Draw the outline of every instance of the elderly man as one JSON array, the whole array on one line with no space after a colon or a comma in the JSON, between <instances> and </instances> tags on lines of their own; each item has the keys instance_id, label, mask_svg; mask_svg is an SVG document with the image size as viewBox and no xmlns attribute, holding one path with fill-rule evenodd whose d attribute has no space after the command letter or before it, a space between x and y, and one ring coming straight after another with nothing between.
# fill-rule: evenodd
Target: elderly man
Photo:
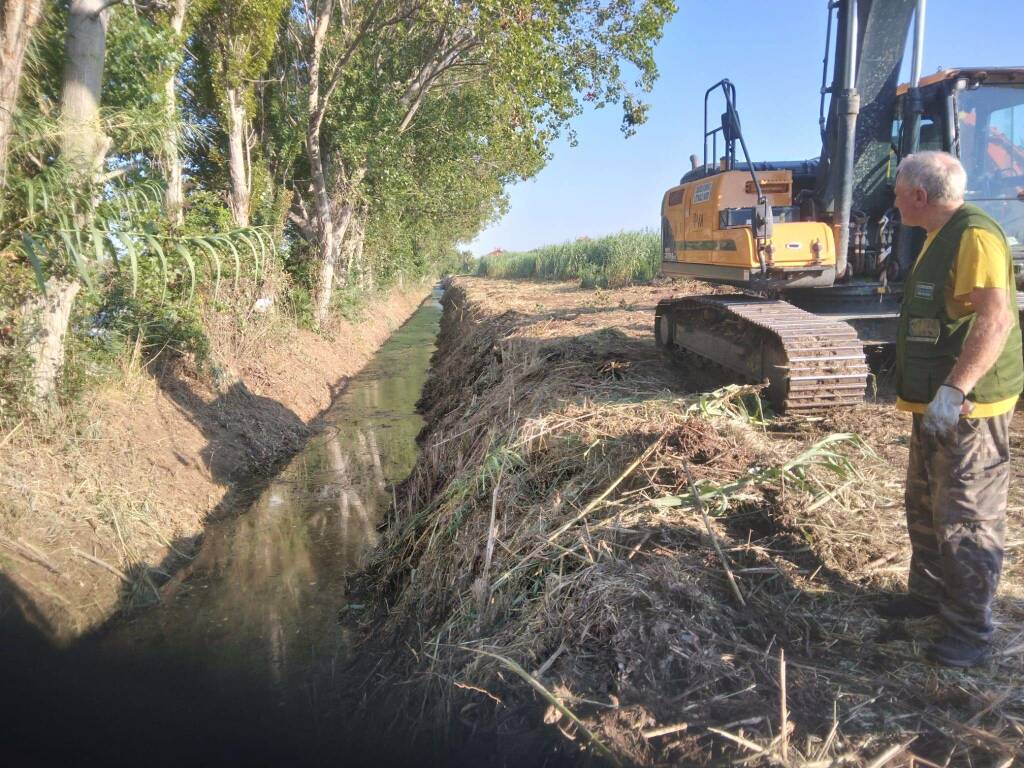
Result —
<instances>
[{"instance_id":1,"label":"elderly man","mask_svg":"<svg viewBox=\"0 0 1024 768\"><path fill-rule=\"evenodd\" d=\"M942 152L921 152L904 158L896 175L895 202L904 224L923 228L928 234L914 267L906 282L897 341L897 408L914 413L905 500L912 554L907 595L896 597L878 611L888 618L919 618L938 614L945 632L925 650L930 661L964 668L984 662L989 653L992 635L991 607L1002 567L1007 492L1010 473L1008 427L1024 378L1024 367L1010 251L999 225L976 207L962 202L967 175L957 158Z\"/></svg>"}]
</instances>

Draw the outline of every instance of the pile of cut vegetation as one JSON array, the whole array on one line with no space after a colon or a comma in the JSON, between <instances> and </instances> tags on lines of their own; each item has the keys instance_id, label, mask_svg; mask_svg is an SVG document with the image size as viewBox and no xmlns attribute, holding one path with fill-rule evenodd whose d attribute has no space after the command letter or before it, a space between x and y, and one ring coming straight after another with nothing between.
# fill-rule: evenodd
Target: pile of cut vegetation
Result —
<instances>
[{"instance_id":1,"label":"pile of cut vegetation","mask_svg":"<svg viewBox=\"0 0 1024 768\"><path fill-rule=\"evenodd\" d=\"M658 357L637 320L649 312L628 303L551 310L521 288L499 289L484 281L459 278L447 292L440 347L424 398L428 421L421 458L396 505L395 520L370 575L389 602L382 636L400 648L389 675L405 683L406 706L427 724L441 720L504 737L506 757L520 744L549 754L613 764L888 765L1010 765L1024 738L1020 618L989 668L967 674L927 666L919 660L927 623L888 624L873 616L870 603L897 587L908 556L891 467L854 434L824 430L822 420L766 418L754 387L733 386L702 394L678 391L685 376Z\"/></svg>"}]
</instances>

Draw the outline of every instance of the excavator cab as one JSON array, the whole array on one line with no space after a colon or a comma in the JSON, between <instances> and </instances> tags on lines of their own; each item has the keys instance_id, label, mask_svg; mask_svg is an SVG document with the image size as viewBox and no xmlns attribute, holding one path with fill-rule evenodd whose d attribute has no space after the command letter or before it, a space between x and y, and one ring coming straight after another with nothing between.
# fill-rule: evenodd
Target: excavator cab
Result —
<instances>
[{"instance_id":1,"label":"excavator cab","mask_svg":"<svg viewBox=\"0 0 1024 768\"><path fill-rule=\"evenodd\" d=\"M957 155L966 169L968 182L965 199L983 209L1001 225L1010 245L1019 285L1024 277L1024 69L1014 68L993 69L958 69L944 70L923 79L920 84L922 111L916 137L907 135L906 109L909 89L902 85L897 92L897 109L893 124L893 148L887 176L892 184L899 157L917 150L941 150ZM905 271L916 256L916 248L900 256Z\"/></svg>"}]
</instances>

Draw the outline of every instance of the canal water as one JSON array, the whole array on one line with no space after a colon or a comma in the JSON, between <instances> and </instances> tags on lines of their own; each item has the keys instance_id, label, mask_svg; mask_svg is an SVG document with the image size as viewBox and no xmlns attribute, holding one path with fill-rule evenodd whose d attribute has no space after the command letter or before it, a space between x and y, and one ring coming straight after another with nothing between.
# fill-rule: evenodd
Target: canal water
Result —
<instances>
[{"instance_id":1,"label":"canal water","mask_svg":"<svg viewBox=\"0 0 1024 768\"><path fill-rule=\"evenodd\" d=\"M195 657L201 654L216 671L258 673L287 692L292 692L323 663L336 666L350 645L338 622L339 611L359 611L361 606L347 603L346 584L378 542L377 526L393 501L392 485L408 476L418 455L415 439L424 422L415 407L427 375L442 310L433 296L385 343L372 360L348 385L323 418L328 425L262 492L246 513L208 526L196 559L162 590L164 606L147 611L112 636L108 642Z\"/></svg>"},{"instance_id":2,"label":"canal water","mask_svg":"<svg viewBox=\"0 0 1024 768\"><path fill-rule=\"evenodd\" d=\"M23 675L21 695L24 744L12 752L29 764L59 763L65 754L89 755L111 764L384 764L407 753L405 741L387 737L393 723L359 721L368 714L361 678L347 671L354 640L350 633L364 607L348 599L347 585L379 540L378 527L394 499L392 486L410 473L418 453L415 438L423 425L416 409L438 333L441 310L436 291L348 385L324 417L327 427L276 477L262 488L250 509L208 526L196 557L161 589L162 604L140 611L72 651L26 660L14 676Z\"/></svg>"}]
</instances>

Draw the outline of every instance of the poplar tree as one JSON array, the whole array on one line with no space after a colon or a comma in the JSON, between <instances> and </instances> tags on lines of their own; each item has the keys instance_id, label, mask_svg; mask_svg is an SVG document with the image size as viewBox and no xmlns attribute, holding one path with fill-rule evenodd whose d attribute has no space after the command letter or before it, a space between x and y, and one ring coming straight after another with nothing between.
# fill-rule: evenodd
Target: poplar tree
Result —
<instances>
[{"instance_id":1,"label":"poplar tree","mask_svg":"<svg viewBox=\"0 0 1024 768\"><path fill-rule=\"evenodd\" d=\"M652 50L675 6L669 0L247 0L0 0L0 158L7 170L0 212L0 254L19 268L19 286L34 281L41 290L30 303L23 288L0 294L0 328L38 316L28 350L35 361L33 390L40 401L52 394L76 291L84 284L90 307L99 301L130 303L143 324L185 308L206 280L216 290L223 266L246 270L245 262L291 272L285 281L295 315L314 327L328 323L336 285L367 291L409 277L426 275L458 262L457 243L468 241L507 207L506 187L542 169L554 141L585 106L620 106L627 136L646 116L641 98L656 76ZM10 358L0 345L0 374ZM267 226L231 229L253 220Z\"/></svg>"},{"instance_id":2,"label":"poplar tree","mask_svg":"<svg viewBox=\"0 0 1024 768\"><path fill-rule=\"evenodd\" d=\"M255 108L254 86L265 72L277 41L279 21L289 0L237 0L231 3L215 3L210 5L199 29L199 33L206 47L211 70L210 75L218 115L227 139L229 180L228 201L234 225L242 227L249 225L252 188L252 152L255 140L249 125Z\"/></svg>"},{"instance_id":3,"label":"poplar tree","mask_svg":"<svg viewBox=\"0 0 1024 768\"><path fill-rule=\"evenodd\" d=\"M357 208L374 146L398 142L414 126L425 104L439 92L449 93L474 84L484 84L493 105L513 108L518 128L546 147L589 100L597 106L620 104L624 107L623 130L628 133L644 119L645 108L624 81L620 63L626 61L637 71L636 90L650 90L657 72L651 50L675 8L671 0L492 0L457 4L442 0L395 1L318 0L313 8L305 2L292 3L290 36L297 41L301 65L291 71L307 81L306 138L310 185L296 188L291 217L299 231L314 235L316 255L314 306L318 324L327 318L341 247ZM348 136L324 135L323 128L327 116ZM358 96L340 99L339 93Z\"/></svg>"}]
</instances>

